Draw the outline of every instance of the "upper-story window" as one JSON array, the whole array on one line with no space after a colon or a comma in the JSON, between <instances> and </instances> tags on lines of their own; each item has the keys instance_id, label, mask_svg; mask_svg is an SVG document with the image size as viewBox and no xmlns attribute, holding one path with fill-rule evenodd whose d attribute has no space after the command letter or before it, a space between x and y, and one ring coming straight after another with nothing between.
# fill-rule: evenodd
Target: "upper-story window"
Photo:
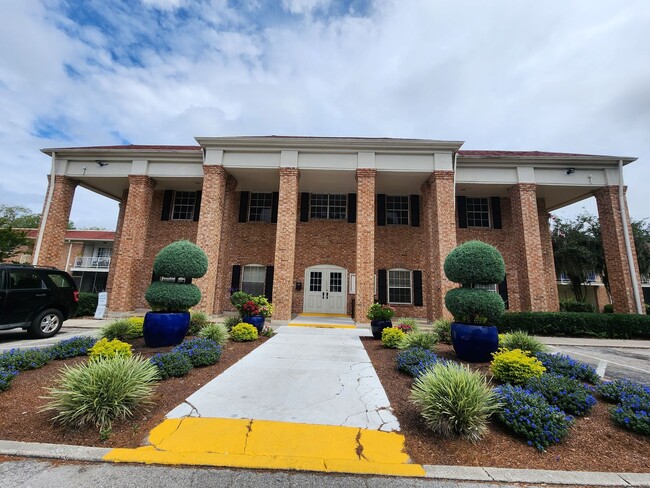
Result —
<instances>
[{"instance_id":1,"label":"upper-story window","mask_svg":"<svg viewBox=\"0 0 650 488\"><path fill-rule=\"evenodd\" d=\"M386 224L391 225L409 225L409 196L386 196Z\"/></svg>"},{"instance_id":2,"label":"upper-story window","mask_svg":"<svg viewBox=\"0 0 650 488\"><path fill-rule=\"evenodd\" d=\"M466 205L467 227L481 227L490 228L490 213L489 198L485 197L484 198L466 197Z\"/></svg>"},{"instance_id":3,"label":"upper-story window","mask_svg":"<svg viewBox=\"0 0 650 488\"><path fill-rule=\"evenodd\" d=\"M316 194L312 193L310 196L310 218L319 219L324 219L341 220L347 218L347 202L346 195L342 194Z\"/></svg>"},{"instance_id":4,"label":"upper-story window","mask_svg":"<svg viewBox=\"0 0 650 488\"><path fill-rule=\"evenodd\" d=\"M174 196L171 220L192 220L194 217L196 202L196 192L192 191L175 191Z\"/></svg>"},{"instance_id":5,"label":"upper-story window","mask_svg":"<svg viewBox=\"0 0 650 488\"><path fill-rule=\"evenodd\" d=\"M249 217L248 221L271 222L272 214L272 193L250 193Z\"/></svg>"}]
</instances>

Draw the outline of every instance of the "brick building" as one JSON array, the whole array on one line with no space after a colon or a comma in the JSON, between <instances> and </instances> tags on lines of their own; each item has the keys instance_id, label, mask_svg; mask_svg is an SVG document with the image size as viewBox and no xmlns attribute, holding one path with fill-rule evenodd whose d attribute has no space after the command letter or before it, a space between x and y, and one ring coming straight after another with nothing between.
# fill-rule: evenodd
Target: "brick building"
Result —
<instances>
[{"instance_id":1,"label":"brick building","mask_svg":"<svg viewBox=\"0 0 650 488\"><path fill-rule=\"evenodd\" d=\"M374 299L394 305L398 315L433 319L447 314L443 296L452 285L443 274L443 259L459 243L475 238L496 245L506 261L506 281L491 287L505 298L510 310L558 310L558 296L547 212L595 195L599 210L614 307L619 312L636 313L640 283L635 257L630 262L623 231L630 224L624 197L619 199L619 167L635 160L631 158L556 153L460 150L462 142L425 140L270 136L266 137L199 137L195 146L116 146L44 149L52 158L52 171L36 253L38 264L55 264L59 256L76 186L80 185L121 202L107 288L110 312L125 312L147 307L143 294L151 280L153 259L158 251L173 240L188 239L203 247L209 258L208 274L196 282L204 294L199 308L215 314L230 309L229 292L234 288L269 296L276 306L275 319L286 320L300 312L344 313L366 322L365 312Z\"/></svg>"}]
</instances>

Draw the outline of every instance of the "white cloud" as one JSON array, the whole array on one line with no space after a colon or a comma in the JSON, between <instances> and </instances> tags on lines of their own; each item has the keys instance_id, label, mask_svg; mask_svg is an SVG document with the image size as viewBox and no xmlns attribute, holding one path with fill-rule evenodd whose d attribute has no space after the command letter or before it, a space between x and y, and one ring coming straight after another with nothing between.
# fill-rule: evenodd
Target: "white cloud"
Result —
<instances>
[{"instance_id":1,"label":"white cloud","mask_svg":"<svg viewBox=\"0 0 650 488\"><path fill-rule=\"evenodd\" d=\"M286 10L293 14L311 14L318 10L324 10L331 4L331 0L282 0L282 7Z\"/></svg>"},{"instance_id":2,"label":"white cloud","mask_svg":"<svg viewBox=\"0 0 650 488\"><path fill-rule=\"evenodd\" d=\"M163 10L172 10L178 8L183 4L183 0L141 0L145 5Z\"/></svg>"}]
</instances>

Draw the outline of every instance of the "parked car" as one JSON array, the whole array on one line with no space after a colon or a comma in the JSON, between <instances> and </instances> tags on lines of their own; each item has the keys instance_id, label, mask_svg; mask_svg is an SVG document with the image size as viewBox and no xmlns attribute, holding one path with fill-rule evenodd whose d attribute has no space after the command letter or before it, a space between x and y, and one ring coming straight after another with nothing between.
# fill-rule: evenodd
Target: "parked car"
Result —
<instances>
[{"instance_id":1,"label":"parked car","mask_svg":"<svg viewBox=\"0 0 650 488\"><path fill-rule=\"evenodd\" d=\"M69 274L56 268L16 264L0 264L0 330L19 328L26 329L30 337L39 338L50 337L58 333L64 321L76 314L78 306L79 294L75 282Z\"/></svg>"}]
</instances>

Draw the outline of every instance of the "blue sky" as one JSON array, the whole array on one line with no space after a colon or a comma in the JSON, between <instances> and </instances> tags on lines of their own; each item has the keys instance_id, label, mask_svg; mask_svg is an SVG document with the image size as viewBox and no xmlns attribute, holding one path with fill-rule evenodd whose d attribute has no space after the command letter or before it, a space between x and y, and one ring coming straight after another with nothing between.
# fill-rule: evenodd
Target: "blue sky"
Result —
<instances>
[{"instance_id":1,"label":"blue sky","mask_svg":"<svg viewBox=\"0 0 650 488\"><path fill-rule=\"evenodd\" d=\"M646 203L650 171L650 1L612 2L608 0L448 0L395 1L263 0L136 0L124 1L0 0L0 13L5 20L0 39L0 203L41 210L51 161L38 150L43 147L115 144L194 144L194 136L249 135L324 135L405 137L464 140L466 149L542 150L638 156L639 160L626 169L630 210L634 218L650 217L650 207ZM71 216L78 226L115 227L117 204L79 188ZM596 212L592 200L559 213L572 216L583 207Z\"/></svg>"}]
</instances>

